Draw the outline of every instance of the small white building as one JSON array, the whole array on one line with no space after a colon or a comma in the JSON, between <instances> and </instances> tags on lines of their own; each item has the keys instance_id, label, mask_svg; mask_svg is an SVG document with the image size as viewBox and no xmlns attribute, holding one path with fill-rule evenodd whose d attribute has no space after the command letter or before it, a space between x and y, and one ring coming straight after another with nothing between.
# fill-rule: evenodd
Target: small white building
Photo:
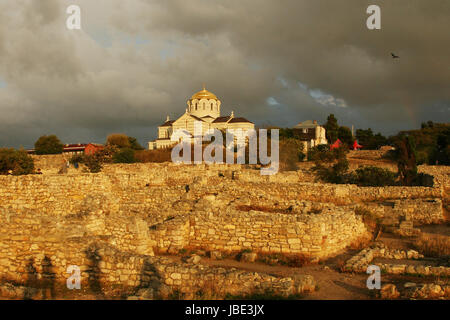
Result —
<instances>
[{"instance_id":1,"label":"small white building","mask_svg":"<svg viewBox=\"0 0 450 320\"><path fill-rule=\"evenodd\" d=\"M158 139L147 143L150 150L165 148L169 148L178 143L171 140L173 132L177 130L182 130L192 137L194 137L194 123L199 120L202 125L202 135L211 129L226 130L242 129L244 133L248 130L254 130L254 124L245 118L234 116L234 112L231 112L230 116L221 116L221 101L213 94L204 88L192 96L187 102L187 106L185 113L176 120L172 120L167 116L166 122L158 127Z\"/></svg>"},{"instance_id":2,"label":"small white building","mask_svg":"<svg viewBox=\"0 0 450 320\"><path fill-rule=\"evenodd\" d=\"M318 124L316 120L307 120L298 124L293 128L295 136L304 142L304 151L307 152L310 148L318 146L318 145L327 144L328 142L326 138L326 129Z\"/></svg>"}]
</instances>

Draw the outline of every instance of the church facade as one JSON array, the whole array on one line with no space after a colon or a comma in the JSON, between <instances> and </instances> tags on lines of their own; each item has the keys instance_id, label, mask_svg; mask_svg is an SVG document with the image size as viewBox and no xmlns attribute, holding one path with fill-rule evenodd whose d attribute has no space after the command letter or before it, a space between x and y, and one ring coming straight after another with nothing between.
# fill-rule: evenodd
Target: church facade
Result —
<instances>
[{"instance_id":1,"label":"church facade","mask_svg":"<svg viewBox=\"0 0 450 320\"><path fill-rule=\"evenodd\" d=\"M221 101L212 93L207 90L204 86L203 89L192 96L187 102L187 107L185 113L176 120L170 120L169 115L164 123L158 127L158 139L148 142L148 147L150 150L166 148L170 148L178 142L172 140L172 134L180 129L193 139L194 137L194 125L196 121L202 124L202 135L212 129L225 130L232 130L241 129L244 133L249 130L253 130L255 126L252 122L242 117L236 117L233 112L228 116L221 116Z\"/></svg>"}]
</instances>

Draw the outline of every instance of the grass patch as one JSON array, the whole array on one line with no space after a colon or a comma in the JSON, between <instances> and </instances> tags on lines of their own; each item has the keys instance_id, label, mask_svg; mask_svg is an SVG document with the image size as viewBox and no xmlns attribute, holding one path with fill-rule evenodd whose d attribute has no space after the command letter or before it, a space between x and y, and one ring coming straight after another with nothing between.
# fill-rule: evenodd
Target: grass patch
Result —
<instances>
[{"instance_id":1,"label":"grass patch","mask_svg":"<svg viewBox=\"0 0 450 320\"><path fill-rule=\"evenodd\" d=\"M428 234L421 234L415 241L413 244L416 249L426 256L435 257L440 258L438 257L449 256L450 254L450 237L440 235Z\"/></svg>"}]
</instances>

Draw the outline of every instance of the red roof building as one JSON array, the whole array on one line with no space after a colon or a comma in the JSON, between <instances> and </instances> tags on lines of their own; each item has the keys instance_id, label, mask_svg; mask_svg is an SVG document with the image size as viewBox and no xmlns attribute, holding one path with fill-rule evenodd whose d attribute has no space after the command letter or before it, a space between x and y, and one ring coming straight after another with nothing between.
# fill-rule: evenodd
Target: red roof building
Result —
<instances>
[{"instance_id":1,"label":"red roof building","mask_svg":"<svg viewBox=\"0 0 450 320\"><path fill-rule=\"evenodd\" d=\"M85 156L86 155L92 155L101 150L104 149L104 146L100 144L89 143L85 148L84 151Z\"/></svg>"},{"instance_id":2,"label":"red roof building","mask_svg":"<svg viewBox=\"0 0 450 320\"><path fill-rule=\"evenodd\" d=\"M104 146L100 144L91 143L89 144L65 144L63 147L63 153L66 154L81 154L83 153L92 155L93 154L99 150L103 149L105 147ZM35 151L36 150L32 149L27 151L28 154L35 154Z\"/></svg>"}]
</instances>

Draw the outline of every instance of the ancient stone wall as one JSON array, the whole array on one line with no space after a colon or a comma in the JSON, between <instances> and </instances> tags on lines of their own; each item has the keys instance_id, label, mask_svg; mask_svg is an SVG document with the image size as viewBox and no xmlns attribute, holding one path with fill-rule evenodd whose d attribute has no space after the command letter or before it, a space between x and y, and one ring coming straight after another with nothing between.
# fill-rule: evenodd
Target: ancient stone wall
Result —
<instances>
[{"instance_id":1,"label":"ancient stone wall","mask_svg":"<svg viewBox=\"0 0 450 320\"><path fill-rule=\"evenodd\" d=\"M318 184L301 182L301 172L280 173L274 176L262 177L259 171L243 166L216 165L182 166L171 164L135 164L131 165L107 165L101 174L72 173L19 176L0 176L0 275L4 278L19 281L25 285L37 275L47 279L63 282L69 276L66 272L68 265L81 266L83 279L89 286L122 285L134 289L151 284L158 287L155 294L177 290L187 286L190 295L206 284L202 280L205 276L241 287L240 277L251 279L250 275L243 276L238 272L202 269L188 264L172 265L162 258L153 256L153 249L168 251L191 247L236 251L250 249L254 251L304 254L324 258L335 254L365 233L365 228L355 211L356 205L378 204L386 201L395 203L392 208L384 209L383 215L390 214L407 217L414 221L429 223L442 216L443 187L431 188L361 188L351 185ZM260 274L264 286L271 283L292 293L299 287L294 280L272 279ZM441 174L441 181L446 181L446 172ZM158 265L165 270L155 273Z\"/></svg>"},{"instance_id":2,"label":"ancient stone wall","mask_svg":"<svg viewBox=\"0 0 450 320\"><path fill-rule=\"evenodd\" d=\"M367 235L367 231L359 216L355 216L355 212L339 209L318 214L304 215L290 214L268 213L253 211L248 212L230 211L223 214L215 214L211 212L199 212L186 216L180 216L167 223L159 225L150 237L154 238L159 251L177 251L185 247L209 250L234 251L250 250L254 252L271 253L298 254L316 258L322 258L334 255L356 240Z\"/></svg>"}]
</instances>

